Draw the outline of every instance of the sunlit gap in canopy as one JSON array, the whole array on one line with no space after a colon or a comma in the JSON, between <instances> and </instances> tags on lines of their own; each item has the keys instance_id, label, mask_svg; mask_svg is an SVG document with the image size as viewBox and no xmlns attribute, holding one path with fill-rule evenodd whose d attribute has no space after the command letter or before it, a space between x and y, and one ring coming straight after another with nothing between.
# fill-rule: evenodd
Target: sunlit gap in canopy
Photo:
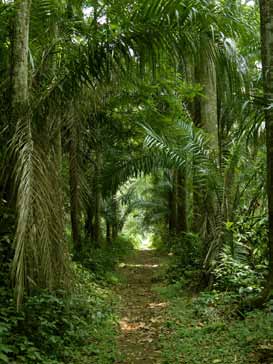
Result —
<instances>
[{"instance_id":1,"label":"sunlit gap in canopy","mask_svg":"<svg viewBox=\"0 0 273 364\"><path fill-rule=\"evenodd\" d=\"M83 14L85 19L87 19L94 16L94 7L90 6L85 6L83 9ZM97 18L97 22L100 24L104 24L107 22L107 18L106 15L102 15Z\"/></svg>"},{"instance_id":2,"label":"sunlit gap in canopy","mask_svg":"<svg viewBox=\"0 0 273 364\"><path fill-rule=\"evenodd\" d=\"M153 193L154 195L153 186L153 177L149 175L147 176L142 176L135 178L131 178L121 186L116 196L117 200L121 201L121 210L120 214L125 217L122 233L130 239L134 243L135 249L142 250L154 250L153 242L154 243L155 232L158 228L153 224L156 223L155 218L154 209L157 209L154 203Z\"/></svg>"},{"instance_id":3,"label":"sunlit gap in canopy","mask_svg":"<svg viewBox=\"0 0 273 364\"><path fill-rule=\"evenodd\" d=\"M148 233L145 233L141 238L139 247L137 247L141 250L153 250L154 248L152 244L153 244L152 237L152 235Z\"/></svg>"},{"instance_id":4,"label":"sunlit gap in canopy","mask_svg":"<svg viewBox=\"0 0 273 364\"><path fill-rule=\"evenodd\" d=\"M255 6L256 2L255 0L241 0L241 4L249 6L253 6L251 7Z\"/></svg>"}]
</instances>

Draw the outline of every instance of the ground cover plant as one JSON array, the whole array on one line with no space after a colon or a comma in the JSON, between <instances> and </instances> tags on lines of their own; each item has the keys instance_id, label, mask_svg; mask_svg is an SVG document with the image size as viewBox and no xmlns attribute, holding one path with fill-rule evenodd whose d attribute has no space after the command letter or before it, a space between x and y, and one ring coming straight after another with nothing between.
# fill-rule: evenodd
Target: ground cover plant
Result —
<instances>
[{"instance_id":1,"label":"ground cover plant","mask_svg":"<svg viewBox=\"0 0 273 364\"><path fill-rule=\"evenodd\" d=\"M226 293L212 292L206 292L195 298L186 296L173 299L166 324L166 334L161 337L163 348L163 359L162 363L175 363L179 362L188 363L230 363L234 362L239 363L270 363L272 359L272 304L268 304L265 310L259 310L246 313L243 319L237 316L236 311L236 304L238 296Z\"/></svg>"},{"instance_id":2,"label":"ground cover plant","mask_svg":"<svg viewBox=\"0 0 273 364\"><path fill-rule=\"evenodd\" d=\"M73 264L73 271L75 282L75 286L69 296L62 291L55 294L45 291L38 291L32 296L26 299L20 312L16 312L16 307L11 291L1 290L1 333L0 358L3 363L52 364L63 363L109 363L113 362L116 356L115 338L117 327L117 321L114 310L115 306L115 299L106 287L102 287L96 283L94 275L79 265Z\"/></svg>"}]
</instances>

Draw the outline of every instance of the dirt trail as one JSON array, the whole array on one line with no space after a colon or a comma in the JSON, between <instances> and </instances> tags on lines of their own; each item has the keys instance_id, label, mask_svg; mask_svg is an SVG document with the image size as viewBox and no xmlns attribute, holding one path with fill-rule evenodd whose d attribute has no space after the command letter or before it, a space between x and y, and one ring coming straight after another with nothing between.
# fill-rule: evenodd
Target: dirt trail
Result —
<instances>
[{"instance_id":1,"label":"dirt trail","mask_svg":"<svg viewBox=\"0 0 273 364\"><path fill-rule=\"evenodd\" d=\"M126 263L120 270L121 273L124 278L124 283L119 286L117 292L121 299L120 310L120 334L118 340L119 349L121 353L121 358L117 363L129 364L144 363L152 363L154 364L161 363L160 358L159 336L164 322L164 315L167 305L152 288L155 282L165 258L158 256L156 251L145 251L137 251Z\"/></svg>"}]
</instances>

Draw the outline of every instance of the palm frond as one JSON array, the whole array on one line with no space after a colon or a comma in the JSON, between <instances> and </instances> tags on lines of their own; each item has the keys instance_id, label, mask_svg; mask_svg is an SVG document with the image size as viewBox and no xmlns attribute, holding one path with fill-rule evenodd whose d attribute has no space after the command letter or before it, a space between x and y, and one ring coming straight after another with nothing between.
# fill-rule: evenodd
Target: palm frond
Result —
<instances>
[{"instance_id":1,"label":"palm frond","mask_svg":"<svg viewBox=\"0 0 273 364\"><path fill-rule=\"evenodd\" d=\"M51 160L42 148L36 142L32 131L30 114L28 117L19 120L11 146L12 155L15 162L14 171L14 178L17 191L17 228L14 243L15 253L13 263L13 276L15 283L18 307L21 303L25 292L30 290L37 286L52 289L62 287L66 279L66 275L68 271L68 255L64 241L64 236L63 227L58 215L58 210L56 204L60 197L56 184L58 178L55 174L55 170Z\"/></svg>"}]
</instances>

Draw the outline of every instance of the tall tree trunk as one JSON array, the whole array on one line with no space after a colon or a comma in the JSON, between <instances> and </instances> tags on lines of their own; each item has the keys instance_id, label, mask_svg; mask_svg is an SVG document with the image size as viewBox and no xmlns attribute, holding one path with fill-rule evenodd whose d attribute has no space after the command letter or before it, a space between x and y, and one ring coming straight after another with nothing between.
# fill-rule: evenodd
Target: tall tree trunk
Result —
<instances>
[{"instance_id":1,"label":"tall tree trunk","mask_svg":"<svg viewBox=\"0 0 273 364\"><path fill-rule=\"evenodd\" d=\"M77 132L73 126L72 126L70 134L69 151L69 162L70 184L70 209L71 219L72 237L74 245L77 250L81 250L81 243L79 221L80 214L79 197L79 174L77 156L77 151L78 139Z\"/></svg>"},{"instance_id":2,"label":"tall tree trunk","mask_svg":"<svg viewBox=\"0 0 273 364\"><path fill-rule=\"evenodd\" d=\"M62 142L61 127L61 123L59 115L57 115L57 119L55 120L56 128L54 143L53 148L54 146L54 155L56 163L56 166L58 173L61 179L62 159ZM53 49L52 60L52 71L53 75L55 75L57 71L57 59L56 55L57 53L57 49ZM59 29L55 19L53 19L53 24L52 28L53 38L55 42L58 38L59 34Z\"/></svg>"},{"instance_id":3,"label":"tall tree trunk","mask_svg":"<svg viewBox=\"0 0 273 364\"><path fill-rule=\"evenodd\" d=\"M118 234L120 230L123 227L119 227L118 214L118 203L115 195L114 197L113 195L112 200L113 217L112 230L112 238L113 242L118 236Z\"/></svg>"},{"instance_id":4,"label":"tall tree trunk","mask_svg":"<svg viewBox=\"0 0 273 364\"><path fill-rule=\"evenodd\" d=\"M94 228L93 224L94 214L93 209L91 205L90 204L87 208L86 212L85 229L86 238L90 240L91 240L92 243L94 240Z\"/></svg>"},{"instance_id":5,"label":"tall tree trunk","mask_svg":"<svg viewBox=\"0 0 273 364\"><path fill-rule=\"evenodd\" d=\"M205 192L198 182L198 177L193 171L192 187L193 185L192 209L192 217L191 230L196 233L200 233L201 229L203 225L204 207L203 200ZM195 127L202 127L201 116L201 100L200 96L196 96L193 101L190 105L190 111ZM188 72L192 72L189 76L192 81L196 83L200 83L200 70L198 65L194 63L193 67L188 67ZM193 166L195 166L195 162L193 158Z\"/></svg>"},{"instance_id":6,"label":"tall tree trunk","mask_svg":"<svg viewBox=\"0 0 273 364\"><path fill-rule=\"evenodd\" d=\"M54 134L52 139L53 145L53 159L55 163L56 175L56 199L55 203L58 210L59 219L62 227L63 233L64 238L65 236L65 232L64 209L63 210L64 202L64 198L62 184L62 161L63 157L62 152L62 143L61 122L61 118L59 114L55 115L56 114L55 105L51 106L48 116L48 130L50 130L50 123L53 121L55 125L54 130ZM57 61L57 47L55 46L52 53L51 58L51 65L53 77L56 75L58 66ZM53 18L52 33L54 42L56 42L58 38L59 34L59 30L58 25L55 18Z\"/></svg>"},{"instance_id":7,"label":"tall tree trunk","mask_svg":"<svg viewBox=\"0 0 273 364\"><path fill-rule=\"evenodd\" d=\"M15 24L13 56L13 64L12 81L13 85L12 100L13 113L17 114L21 112L21 107L25 107L27 103L28 99L28 58L29 36L30 12L31 0L17 0L15 3L16 13Z\"/></svg>"},{"instance_id":8,"label":"tall tree trunk","mask_svg":"<svg viewBox=\"0 0 273 364\"><path fill-rule=\"evenodd\" d=\"M211 41L205 36L201 38L202 47L201 45L199 64L196 66L195 77L195 81L201 84L203 91L203 96L196 98L193 112L195 125L203 128L208 132L211 143L210 145L212 154L218 157L218 124L217 101L216 71L214 61L209 55L203 45ZM211 220L209 215L213 210L213 198L204 188L199 185L194 176L193 181L193 231L200 233L202 228L202 233L206 241L210 233L209 221Z\"/></svg>"},{"instance_id":9,"label":"tall tree trunk","mask_svg":"<svg viewBox=\"0 0 273 364\"><path fill-rule=\"evenodd\" d=\"M102 156L100 150L96 150L96 164L95 169L94 184L95 182L94 190L95 196L94 227L94 238L96 245L100 246L101 240L101 181L100 183L101 176L102 160Z\"/></svg>"},{"instance_id":10,"label":"tall tree trunk","mask_svg":"<svg viewBox=\"0 0 273 364\"><path fill-rule=\"evenodd\" d=\"M200 100L200 111L201 125L208 133L211 140L211 147L216 153L218 148L218 124L217 101L216 72L214 61L210 58L205 49L201 49L201 53L199 77L200 84L202 85L204 95ZM204 40L204 44L208 43Z\"/></svg>"},{"instance_id":11,"label":"tall tree trunk","mask_svg":"<svg viewBox=\"0 0 273 364\"><path fill-rule=\"evenodd\" d=\"M200 108L201 126L207 131L210 138L210 142L211 152L214 157L218 159L218 124L217 101L216 72L214 60L210 58L206 50L208 48L201 50L200 69L200 82L203 88L204 96L201 97ZM206 196L205 204L203 201L204 211L201 212L206 218L204 224L204 237L206 241L211 237L211 233L213 229L212 224L214 224L214 218L215 202L213 194L209 190L204 192ZM211 41L205 38L205 40L200 39L203 44L207 44Z\"/></svg>"},{"instance_id":12,"label":"tall tree trunk","mask_svg":"<svg viewBox=\"0 0 273 364\"><path fill-rule=\"evenodd\" d=\"M267 183L268 205L268 210L269 228L268 232L269 264L269 274L268 274L266 287L263 293L261 301L265 301L273 287L273 110L272 106L273 98L273 0L260 0L261 26L261 45L263 72L264 90L264 94L266 102L265 112L266 134L267 162Z\"/></svg>"},{"instance_id":13,"label":"tall tree trunk","mask_svg":"<svg viewBox=\"0 0 273 364\"><path fill-rule=\"evenodd\" d=\"M187 199L186 172L181 172L183 171L179 170L177 172L177 213L176 230L177 234L187 232L188 228L187 215Z\"/></svg>"},{"instance_id":14,"label":"tall tree trunk","mask_svg":"<svg viewBox=\"0 0 273 364\"><path fill-rule=\"evenodd\" d=\"M106 239L109 244L110 244L112 239L111 238L111 225L109 221L106 221Z\"/></svg>"},{"instance_id":15,"label":"tall tree trunk","mask_svg":"<svg viewBox=\"0 0 273 364\"><path fill-rule=\"evenodd\" d=\"M176 175L176 171L171 171L170 174L170 184L171 184L168 196L169 219L169 232L172 236L176 233L177 215L177 202Z\"/></svg>"},{"instance_id":16,"label":"tall tree trunk","mask_svg":"<svg viewBox=\"0 0 273 364\"><path fill-rule=\"evenodd\" d=\"M28 81L28 58L29 36L30 14L31 0L16 0L15 5L16 12L15 19L15 23L13 45L12 74L12 99L11 103L12 107L12 129L15 130L15 125L19 126L21 118L25 116L28 105L29 88ZM15 283L15 287L17 296L17 307L19 307L22 301L25 290L28 286L28 282L26 278L28 276L27 257L26 244L22 246L19 235L19 225L22 220L23 211L22 210L26 206L23 207L18 204L18 195L17 198L17 216L18 220L17 225L16 237L14 242L15 246L15 253L13 261L13 275ZM32 139L31 121L27 119L25 127L26 135ZM24 240L24 234L28 227L26 227L21 236L21 240ZM17 190L17 196L19 193Z\"/></svg>"},{"instance_id":17,"label":"tall tree trunk","mask_svg":"<svg viewBox=\"0 0 273 364\"><path fill-rule=\"evenodd\" d=\"M13 94L12 98L13 114L13 119L16 124L16 128L12 142L15 163L14 172L17 188L17 223L14 241L15 251L12 270L16 288L18 306L20 305L26 289L30 290L35 286L51 290L64 286L65 276L68 271L67 258L63 237L63 233L55 203L55 168L52 168L53 163L41 146L36 141L33 136L33 127L32 120L28 112L28 55L30 8L31 0L17 0L15 4L16 13L15 20L15 32L13 52L14 56L13 65Z\"/></svg>"}]
</instances>

